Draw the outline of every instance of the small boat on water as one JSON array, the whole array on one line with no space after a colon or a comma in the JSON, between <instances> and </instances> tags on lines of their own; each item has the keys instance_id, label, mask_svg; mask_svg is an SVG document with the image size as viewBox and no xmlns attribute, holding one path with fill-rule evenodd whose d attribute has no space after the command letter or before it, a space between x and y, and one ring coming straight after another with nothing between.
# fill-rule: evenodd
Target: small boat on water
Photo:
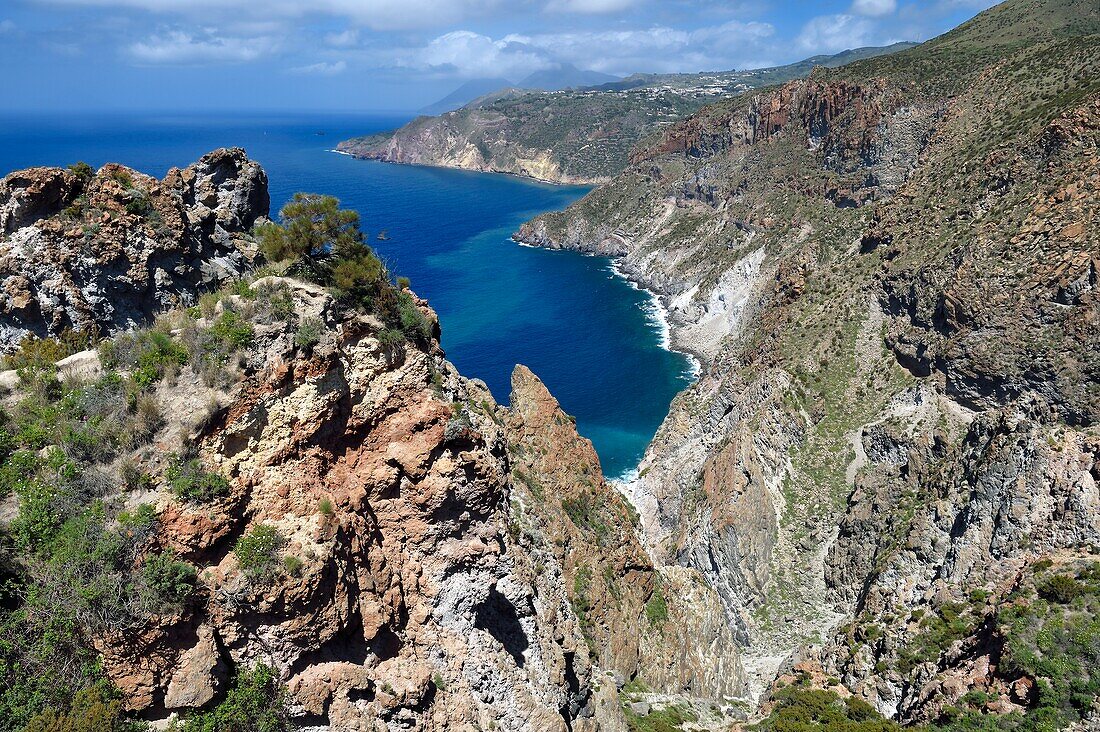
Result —
<instances>
[{"instance_id":1,"label":"small boat on water","mask_svg":"<svg viewBox=\"0 0 1100 732\"><path fill-rule=\"evenodd\" d=\"M387 230L383 230L378 233L376 239L379 241L386 241L390 239Z\"/></svg>"}]
</instances>

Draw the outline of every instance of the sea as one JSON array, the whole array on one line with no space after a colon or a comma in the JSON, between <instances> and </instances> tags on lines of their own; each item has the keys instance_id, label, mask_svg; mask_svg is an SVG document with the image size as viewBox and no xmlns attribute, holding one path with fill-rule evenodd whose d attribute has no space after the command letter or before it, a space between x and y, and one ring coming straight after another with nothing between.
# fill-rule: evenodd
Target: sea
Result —
<instances>
[{"instance_id":1,"label":"sea","mask_svg":"<svg viewBox=\"0 0 1100 732\"><path fill-rule=\"evenodd\" d=\"M408 276L416 293L427 299L440 316L445 353L464 375L483 380L500 403L508 404L511 372L516 364L525 364L543 380L585 437L593 442L606 475L613 478L631 475L676 395L695 378L692 360L668 349L668 335L657 300L616 274L609 259L565 251L552 251L518 245L509 238L523 222L543 212L562 209L588 192L585 187L548 185L509 176L363 161L332 151L338 142L349 137L396 128L409 116L317 113L253 114L73 114L0 115L0 175L28 166L118 162L160 178L171 166L185 167L206 152L222 146L242 146L269 174L273 215L297 191L334 195L359 214L373 246L395 275Z\"/></svg>"}]
</instances>

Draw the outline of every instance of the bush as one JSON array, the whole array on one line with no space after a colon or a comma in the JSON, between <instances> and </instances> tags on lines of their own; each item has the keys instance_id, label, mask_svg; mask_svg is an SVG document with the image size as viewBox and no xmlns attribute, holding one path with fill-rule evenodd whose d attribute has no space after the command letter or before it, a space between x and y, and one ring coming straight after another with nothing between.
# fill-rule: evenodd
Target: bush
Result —
<instances>
[{"instance_id":1,"label":"bush","mask_svg":"<svg viewBox=\"0 0 1100 732\"><path fill-rule=\"evenodd\" d=\"M831 691L790 686L780 691L776 695L778 704L768 717L750 728L759 732L825 732L832 730L847 732L901 732L902 726L884 718L868 704L859 700L849 700L842 702L837 694Z\"/></svg>"},{"instance_id":2,"label":"bush","mask_svg":"<svg viewBox=\"0 0 1100 732\"><path fill-rule=\"evenodd\" d=\"M1065 575L1055 575L1040 583L1037 587L1038 594L1045 599L1062 604L1068 604L1087 592L1087 586L1079 582L1072 577Z\"/></svg>"},{"instance_id":3,"label":"bush","mask_svg":"<svg viewBox=\"0 0 1100 732\"><path fill-rule=\"evenodd\" d=\"M82 183L86 183L94 177L96 171L89 164L83 161L80 161L67 167Z\"/></svg>"},{"instance_id":4,"label":"bush","mask_svg":"<svg viewBox=\"0 0 1100 732\"><path fill-rule=\"evenodd\" d=\"M181 606L194 590L197 576L195 568L189 564L178 560L175 554L170 553L154 554L146 558L141 572L142 584L142 597L146 607L154 611L175 609Z\"/></svg>"},{"instance_id":5,"label":"bush","mask_svg":"<svg viewBox=\"0 0 1100 732\"><path fill-rule=\"evenodd\" d=\"M144 192L137 189L131 189L128 193L130 198L125 205L125 210L130 214L135 216L144 217L155 211L153 204Z\"/></svg>"},{"instance_id":6,"label":"bush","mask_svg":"<svg viewBox=\"0 0 1100 732\"><path fill-rule=\"evenodd\" d=\"M76 693L70 709L65 713L59 713L52 709L48 709L34 716L25 727L25 732L134 732L145 729L145 725L129 722L124 719L122 705L115 694L104 684L98 684L83 689Z\"/></svg>"},{"instance_id":7,"label":"bush","mask_svg":"<svg viewBox=\"0 0 1100 732\"><path fill-rule=\"evenodd\" d=\"M408 292L402 291L398 297L399 319L402 332L411 339L424 341L431 337L431 326L427 319L416 305Z\"/></svg>"},{"instance_id":8,"label":"bush","mask_svg":"<svg viewBox=\"0 0 1100 732\"><path fill-rule=\"evenodd\" d=\"M239 567L252 578L258 578L269 573L277 566L278 553L286 542L274 526L263 524L259 524L237 541L233 551L237 558Z\"/></svg>"},{"instance_id":9,"label":"bush","mask_svg":"<svg viewBox=\"0 0 1100 732\"><path fill-rule=\"evenodd\" d=\"M165 475L171 487L177 496L184 500L194 502L209 502L229 494L230 489L229 482L220 474L204 470L197 458L186 460L174 456L171 461Z\"/></svg>"},{"instance_id":10,"label":"bush","mask_svg":"<svg viewBox=\"0 0 1100 732\"><path fill-rule=\"evenodd\" d=\"M188 352L167 333L153 330L122 334L109 341L105 341L100 347L100 354L105 366L110 369L124 369L130 371L132 380L141 389L148 389L163 377L169 368L179 367L187 364L189 359Z\"/></svg>"},{"instance_id":11,"label":"bush","mask_svg":"<svg viewBox=\"0 0 1100 732\"><path fill-rule=\"evenodd\" d=\"M406 341L405 335L399 330L386 328L380 331L378 335L379 342L384 348L391 349L400 345Z\"/></svg>"},{"instance_id":12,"label":"bush","mask_svg":"<svg viewBox=\"0 0 1100 732\"><path fill-rule=\"evenodd\" d=\"M300 323L295 336L295 345L305 353L310 353L314 347L319 343L324 332L324 325L318 318L306 318Z\"/></svg>"},{"instance_id":13,"label":"bush","mask_svg":"<svg viewBox=\"0 0 1100 732\"><path fill-rule=\"evenodd\" d=\"M284 691L272 667L259 663L255 668L241 672L235 680L234 685L223 701L210 711L197 713L182 725L182 732L289 732L292 728L285 706Z\"/></svg>"},{"instance_id":14,"label":"bush","mask_svg":"<svg viewBox=\"0 0 1100 732\"><path fill-rule=\"evenodd\" d=\"M654 590L650 597L647 601L645 607L646 616L651 625L662 625L667 621L669 616L667 602L662 590L660 586L655 586Z\"/></svg>"},{"instance_id":15,"label":"bush","mask_svg":"<svg viewBox=\"0 0 1100 732\"><path fill-rule=\"evenodd\" d=\"M582 491L574 498L563 499L561 504L563 509L569 518L578 528L592 533L598 545L606 546L611 537L611 528L603 515L603 500L593 492Z\"/></svg>"},{"instance_id":16,"label":"bush","mask_svg":"<svg viewBox=\"0 0 1100 732\"><path fill-rule=\"evenodd\" d=\"M217 357L223 361L227 359L229 355L250 345L254 336L253 327L235 312L228 310L223 312L209 329L210 338L207 342L205 348L208 353Z\"/></svg>"}]
</instances>

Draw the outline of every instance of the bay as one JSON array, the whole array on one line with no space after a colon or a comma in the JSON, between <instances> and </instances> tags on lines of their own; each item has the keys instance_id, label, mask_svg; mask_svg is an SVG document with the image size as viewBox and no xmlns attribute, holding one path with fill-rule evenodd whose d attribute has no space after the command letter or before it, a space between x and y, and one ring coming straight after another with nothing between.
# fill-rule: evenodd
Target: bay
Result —
<instances>
[{"instance_id":1,"label":"bay","mask_svg":"<svg viewBox=\"0 0 1100 732\"><path fill-rule=\"evenodd\" d=\"M428 299L441 318L443 349L464 375L484 380L500 403L508 403L510 374L515 364L524 363L542 378L566 411L576 417L579 432L593 441L607 476L621 476L633 470L667 411L672 398L691 382L691 365L685 356L668 351L654 299L615 274L608 259L518 246L509 237L523 222L540 213L564 208L586 192L586 188L545 185L512 177L356 160L330 151L341 139L396 127L408 119L403 116L295 113L254 115L132 114L53 116L21 115L0 117L0 173L36 165L68 165L81 159L95 166L117 161L160 178L171 166L186 166L217 146L240 146L265 167L270 181L273 213L297 190L333 195L360 213L373 245L394 273L409 277L417 294ZM378 242L373 234L386 230L388 240Z\"/></svg>"}]
</instances>

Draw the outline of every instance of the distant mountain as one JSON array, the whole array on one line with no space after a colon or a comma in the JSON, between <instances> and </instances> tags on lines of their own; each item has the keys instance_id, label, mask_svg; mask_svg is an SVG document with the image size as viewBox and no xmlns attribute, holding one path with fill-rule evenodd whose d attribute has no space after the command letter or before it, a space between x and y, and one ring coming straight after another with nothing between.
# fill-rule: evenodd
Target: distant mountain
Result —
<instances>
[{"instance_id":1,"label":"distant mountain","mask_svg":"<svg viewBox=\"0 0 1100 732\"><path fill-rule=\"evenodd\" d=\"M437 115L460 108L472 101L493 92L512 86L512 82L507 79L499 78L480 78L467 81L443 98L421 109L419 113L427 115Z\"/></svg>"},{"instance_id":2,"label":"distant mountain","mask_svg":"<svg viewBox=\"0 0 1100 732\"><path fill-rule=\"evenodd\" d=\"M520 82L519 86L526 89L548 91L552 91L591 86L618 81L620 77L610 75L595 71L579 69L571 64L562 64L558 68L539 71L533 73L526 77Z\"/></svg>"}]
</instances>

